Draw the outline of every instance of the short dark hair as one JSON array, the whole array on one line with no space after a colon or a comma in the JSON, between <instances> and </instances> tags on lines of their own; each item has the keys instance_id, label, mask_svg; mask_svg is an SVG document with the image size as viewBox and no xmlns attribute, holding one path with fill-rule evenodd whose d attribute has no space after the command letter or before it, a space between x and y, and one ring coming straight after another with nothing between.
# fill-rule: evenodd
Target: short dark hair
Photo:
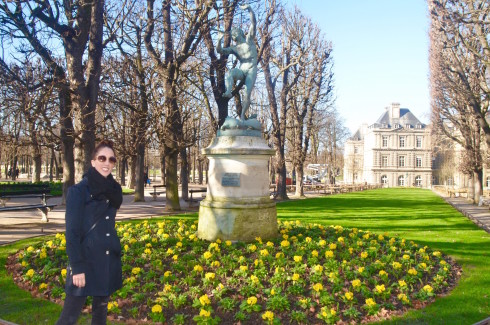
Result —
<instances>
[{"instance_id":1,"label":"short dark hair","mask_svg":"<svg viewBox=\"0 0 490 325\"><path fill-rule=\"evenodd\" d=\"M104 139L97 144L92 153L92 159L95 160L98 152L103 148L108 148L112 150L115 153L113 141L106 139Z\"/></svg>"}]
</instances>

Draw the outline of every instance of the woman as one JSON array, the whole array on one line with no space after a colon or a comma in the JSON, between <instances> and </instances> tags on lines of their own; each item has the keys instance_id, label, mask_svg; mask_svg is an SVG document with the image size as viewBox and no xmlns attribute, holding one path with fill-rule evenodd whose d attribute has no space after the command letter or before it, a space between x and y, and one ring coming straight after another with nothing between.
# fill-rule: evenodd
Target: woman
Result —
<instances>
[{"instance_id":1,"label":"woman","mask_svg":"<svg viewBox=\"0 0 490 325\"><path fill-rule=\"evenodd\" d=\"M92 311L92 324L106 324L108 302L111 294L122 286L121 247L115 228L115 220L116 212L122 202L122 188L114 179L111 173L116 161L112 141L104 140L96 146L92 155L92 165L79 183L69 188L67 196L65 220L66 226L66 250L69 261L65 288L66 296L62 313L56 324L75 324L86 301L87 296L93 296Z\"/></svg>"}]
</instances>

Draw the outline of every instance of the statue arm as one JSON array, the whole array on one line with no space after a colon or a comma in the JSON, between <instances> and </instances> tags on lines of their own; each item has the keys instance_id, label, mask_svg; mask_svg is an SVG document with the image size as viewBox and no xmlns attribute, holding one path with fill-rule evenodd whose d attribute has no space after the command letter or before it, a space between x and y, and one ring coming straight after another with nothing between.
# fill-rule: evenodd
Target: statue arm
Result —
<instances>
[{"instance_id":1,"label":"statue arm","mask_svg":"<svg viewBox=\"0 0 490 325\"><path fill-rule=\"evenodd\" d=\"M253 40L255 39L256 29L256 18L254 13L250 5L248 4L244 5L239 7L243 10L248 10L250 14L251 25L250 26L248 34L246 35L247 41Z\"/></svg>"},{"instance_id":2,"label":"statue arm","mask_svg":"<svg viewBox=\"0 0 490 325\"><path fill-rule=\"evenodd\" d=\"M232 53L231 48L227 47L222 48L222 39L225 33L219 32L218 36L218 40L216 50L219 54L224 54L228 55Z\"/></svg>"}]
</instances>

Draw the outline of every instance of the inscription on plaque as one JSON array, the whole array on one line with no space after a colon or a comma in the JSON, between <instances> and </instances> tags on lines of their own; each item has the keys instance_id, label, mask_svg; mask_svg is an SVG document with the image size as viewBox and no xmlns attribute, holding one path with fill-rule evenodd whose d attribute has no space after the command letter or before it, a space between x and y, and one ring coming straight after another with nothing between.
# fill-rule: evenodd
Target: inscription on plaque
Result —
<instances>
[{"instance_id":1,"label":"inscription on plaque","mask_svg":"<svg viewBox=\"0 0 490 325\"><path fill-rule=\"evenodd\" d=\"M224 173L222 177L221 185L225 187L225 186L232 187L240 187L240 173Z\"/></svg>"}]
</instances>

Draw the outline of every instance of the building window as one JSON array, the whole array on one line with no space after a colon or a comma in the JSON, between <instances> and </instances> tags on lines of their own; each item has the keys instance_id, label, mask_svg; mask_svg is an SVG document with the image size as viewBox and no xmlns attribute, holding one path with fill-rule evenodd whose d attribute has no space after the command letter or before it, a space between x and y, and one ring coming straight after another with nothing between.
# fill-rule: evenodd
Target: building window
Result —
<instances>
[{"instance_id":1,"label":"building window","mask_svg":"<svg viewBox=\"0 0 490 325\"><path fill-rule=\"evenodd\" d=\"M403 176L399 176L398 179L398 186L405 186L405 177Z\"/></svg>"},{"instance_id":2,"label":"building window","mask_svg":"<svg viewBox=\"0 0 490 325\"><path fill-rule=\"evenodd\" d=\"M490 188L490 177L489 175L486 179L486 187L489 188Z\"/></svg>"},{"instance_id":3,"label":"building window","mask_svg":"<svg viewBox=\"0 0 490 325\"><path fill-rule=\"evenodd\" d=\"M360 167L360 160L358 159L354 159L354 168L356 168Z\"/></svg>"},{"instance_id":4,"label":"building window","mask_svg":"<svg viewBox=\"0 0 490 325\"><path fill-rule=\"evenodd\" d=\"M405 136L400 136L399 139L399 146L400 148L404 148L405 146Z\"/></svg>"},{"instance_id":5,"label":"building window","mask_svg":"<svg viewBox=\"0 0 490 325\"><path fill-rule=\"evenodd\" d=\"M417 136L416 139L416 148L422 148L422 136Z\"/></svg>"},{"instance_id":6,"label":"building window","mask_svg":"<svg viewBox=\"0 0 490 325\"><path fill-rule=\"evenodd\" d=\"M359 152L358 148L356 145L354 148L354 154L358 154Z\"/></svg>"},{"instance_id":7,"label":"building window","mask_svg":"<svg viewBox=\"0 0 490 325\"><path fill-rule=\"evenodd\" d=\"M416 157L416 162L415 160L416 164L415 163L416 167L422 167L422 158L420 157Z\"/></svg>"},{"instance_id":8,"label":"building window","mask_svg":"<svg viewBox=\"0 0 490 325\"><path fill-rule=\"evenodd\" d=\"M420 187L422 186L422 177L419 175L415 177L415 186Z\"/></svg>"},{"instance_id":9,"label":"building window","mask_svg":"<svg viewBox=\"0 0 490 325\"><path fill-rule=\"evenodd\" d=\"M358 173L354 173L353 176L354 181L357 182L358 178Z\"/></svg>"},{"instance_id":10,"label":"building window","mask_svg":"<svg viewBox=\"0 0 490 325\"><path fill-rule=\"evenodd\" d=\"M388 136L382 136L382 147L386 148L387 146L388 148Z\"/></svg>"},{"instance_id":11,"label":"building window","mask_svg":"<svg viewBox=\"0 0 490 325\"><path fill-rule=\"evenodd\" d=\"M388 184L388 177L385 175L384 174L381 178L381 183L384 184Z\"/></svg>"},{"instance_id":12,"label":"building window","mask_svg":"<svg viewBox=\"0 0 490 325\"><path fill-rule=\"evenodd\" d=\"M398 166L401 167L405 167L405 156L399 156L398 159Z\"/></svg>"},{"instance_id":13,"label":"building window","mask_svg":"<svg viewBox=\"0 0 490 325\"><path fill-rule=\"evenodd\" d=\"M388 165L388 156L383 156L381 157L382 163L382 165L383 167L387 167Z\"/></svg>"}]
</instances>

